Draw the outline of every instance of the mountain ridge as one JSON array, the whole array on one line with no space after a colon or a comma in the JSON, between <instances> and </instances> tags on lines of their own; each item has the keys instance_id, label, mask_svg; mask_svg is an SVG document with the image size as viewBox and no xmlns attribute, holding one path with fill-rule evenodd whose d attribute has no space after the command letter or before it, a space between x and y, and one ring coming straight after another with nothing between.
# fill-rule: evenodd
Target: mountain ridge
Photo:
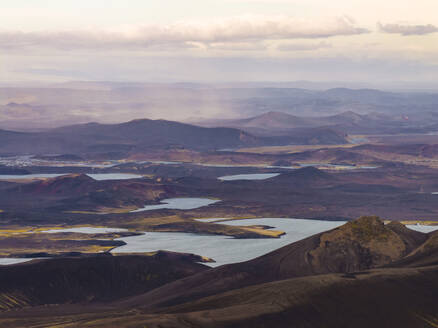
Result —
<instances>
[{"instance_id":1,"label":"mountain ridge","mask_svg":"<svg viewBox=\"0 0 438 328\"><path fill-rule=\"evenodd\" d=\"M323 137L318 139L318 135L323 133L317 131L307 136L301 134L294 136L255 136L238 128L218 127L210 128L172 121L162 120L138 119L127 122L115 124L86 123L61 127L41 132L25 133L27 132L0 131L9 142L0 144L0 153L25 154L36 154L40 155L58 153L65 153L66 148L70 154L77 155L116 152L123 154L147 151L153 149L189 149L202 151L244 147L315 143L334 143L345 142L344 138L337 134L329 133L326 141Z\"/></svg>"}]
</instances>

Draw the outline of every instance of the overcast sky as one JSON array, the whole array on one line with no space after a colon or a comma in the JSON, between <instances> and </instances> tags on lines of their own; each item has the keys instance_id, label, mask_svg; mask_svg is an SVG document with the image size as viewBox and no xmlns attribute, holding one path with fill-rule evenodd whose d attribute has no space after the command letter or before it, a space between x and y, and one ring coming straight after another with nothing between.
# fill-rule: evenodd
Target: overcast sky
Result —
<instances>
[{"instance_id":1,"label":"overcast sky","mask_svg":"<svg viewBox=\"0 0 438 328\"><path fill-rule=\"evenodd\" d=\"M438 79L438 0L174 0L0 0L0 82L23 81L109 80L116 81L221 81L292 81L296 80L368 82L372 83L413 82L422 85L435 85Z\"/></svg>"}]
</instances>

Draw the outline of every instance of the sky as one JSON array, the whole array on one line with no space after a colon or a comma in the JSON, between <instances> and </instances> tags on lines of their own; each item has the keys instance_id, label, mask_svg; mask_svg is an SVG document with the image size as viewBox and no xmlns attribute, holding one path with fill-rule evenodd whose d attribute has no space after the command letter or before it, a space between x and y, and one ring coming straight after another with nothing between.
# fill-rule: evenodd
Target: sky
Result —
<instances>
[{"instance_id":1,"label":"sky","mask_svg":"<svg viewBox=\"0 0 438 328\"><path fill-rule=\"evenodd\" d=\"M25 82L58 82L75 80L169 82L192 81L197 82L290 81L302 80L315 81L344 81L369 83L377 85L405 83L434 87L438 78L438 1L432 0L174 0L0 0L0 83Z\"/></svg>"}]
</instances>

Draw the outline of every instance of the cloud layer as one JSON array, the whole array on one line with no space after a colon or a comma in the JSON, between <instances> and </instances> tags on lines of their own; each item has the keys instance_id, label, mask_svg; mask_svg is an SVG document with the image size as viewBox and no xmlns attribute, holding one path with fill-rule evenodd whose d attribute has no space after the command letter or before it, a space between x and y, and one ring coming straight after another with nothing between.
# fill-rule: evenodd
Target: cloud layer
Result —
<instances>
[{"instance_id":1,"label":"cloud layer","mask_svg":"<svg viewBox=\"0 0 438 328\"><path fill-rule=\"evenodd\" d=\"M193 46L202 45L207 46L217 43L232 43L257 42L269 40L311 39L363 34L369 32L368 30L357 26L351 18L344 16L322 21L312 21L283 16L261 16L248 15L207 22L182 22L166 25L141 25L121 27L116 29L101 29L91 28L87 30L75 31L17 32L0 32L0 46L4 48L48 47L64 49L85 48L148 48L160 45Z\"/></svg>"},{"instance_id":2,"label":"cloud layer","mask_svg":"<svg viewBox=\"0 0 438 328\"><path fill-rule=\"evenodd\" d=\"M420 25L396 24L384 24L378 23L378 27L380 31L385 33L400 34L405 36L418 35L425 35L438 32L438 27L432 24Z\"/></svg>"},{"instance_id":3,"label":"cloud layer","mask_svg":"<svg viewBox=\"0 0 438 328\"><path fill-rule=\"evenodd\" d=\"M307 43L291 43L281 44L276 48L280 51L288 52L289 51L309 51L327 48L331 48L332 46L331 44L327 42L321 41L322 42L309 44Z\"/></svg>"}]
</instances>

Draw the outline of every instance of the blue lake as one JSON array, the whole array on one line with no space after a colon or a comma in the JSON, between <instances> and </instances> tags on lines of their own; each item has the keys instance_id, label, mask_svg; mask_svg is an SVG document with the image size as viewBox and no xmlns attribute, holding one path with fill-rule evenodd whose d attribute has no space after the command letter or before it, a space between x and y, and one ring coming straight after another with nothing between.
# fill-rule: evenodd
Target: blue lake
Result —
<instances>
[{"instance_id":1,"label":"blue lake","mask_svg":"<svg viewBox=\"0 0 438 328\"><path fill-rule=\"evenodd\" d=\"M415 230L420 232L427 233L432 232L438 230L438 225L431 225L433 226L427 225L422 225L418 224L420 225L405 225L410 229Z\"/></svg>"},{"instance_id":2,"label":"blue lake","mask_svg":"<svg viewBox=\"0 0 438 328\"><path fill-rule=\"evenodd\" d=\"M217 262L207 265L216 266L231 263L246 261L265 254L291 243L321 232L333 229L345 223L346 222L340 221L300 220L296 219L274 218L266 218L262 219L256 219L238 220L219 223L220 224L240 226L261 225L275 226L275 230L283 230L287 234L279 238L255 239L237 239L230 237L218 235L205 235L186 233L146 232L145 235L119 238L128 244L117 248L111 252L118 253L143 252L148 252L160 250L165 250L179 252L192 253L213 258Z\"/></svg>"},{"instance_id":3,"label":"blue lake","mask_svg":"<svg viewBox=\"0 0 438 328\"><path fill-rule=\"evenodd\" d=\"M172 209L185 210L194 209L210 205L221 201L219 200L215 200L207 198L171 198L169 199L165 199L161 201L161 204L153 205L147 205L142 208L130 212L133 213L138 212L155 210L164 209Z\"/></svg>"},{"instance_id":4,"label":"blue lake","mask_svg":"<svg viewBox=\"0 0 438 328\"><path fill-rule=\"evenodd\" d=\"M100 173L98 174L86 174L90 177L94 179L99 181L108 180L119 180L136 179L140 179L144 177L141 175L136 174L120 173Z\"/></svg>"},{"instance_id":5,"label":"blue lake","mask_svg":"<svg viewBox=\"0 0 438 328\"><path fill-rule=\"evenodd\" d=\"M34 259L30 258L32 259L26 258L0 258L0 265L9 265L21 263L28 262Z\"/></svg>"},{"instance_id":6,"label":"blue lake","mask_svg":"<svg viewBox=\"0 0 438 328\"><path fill-rule=\"evenodd\" d=\"M247 180L264 180L275 177L280 175L280 173L265 173L261 174L246 174L232 175L220 177L217 179L224 181L228 181Z\"/></svg>"},{"instance_id":7,"label":"blue lake","mask_svg":"<svg viewBox=\"0 0 438 328\"><path fill-rule=\"evenodd\" d=\"M103 180L115 180L136 179L143 178L142 175L123 173L100 173L98 174L86 174L90 177L96 180L102 181ZM68 175L68 173L63 173L61 174L39 174L17 175L0 175L0 180L17 180L38 179L53 178L61 176Z\"/></svg>"},{"instance_id":8,"label":"blue lake","mask_svg":"<svg viewBox=\"0 0 438 328\"><path fill-rule=\"evenodd\" d=\"M0 175L0 180L10 180L15 179L13 180L34 179L53 178L65 175L67 174L29 174L27 175Z\"/></svg>"}]
</instances>

